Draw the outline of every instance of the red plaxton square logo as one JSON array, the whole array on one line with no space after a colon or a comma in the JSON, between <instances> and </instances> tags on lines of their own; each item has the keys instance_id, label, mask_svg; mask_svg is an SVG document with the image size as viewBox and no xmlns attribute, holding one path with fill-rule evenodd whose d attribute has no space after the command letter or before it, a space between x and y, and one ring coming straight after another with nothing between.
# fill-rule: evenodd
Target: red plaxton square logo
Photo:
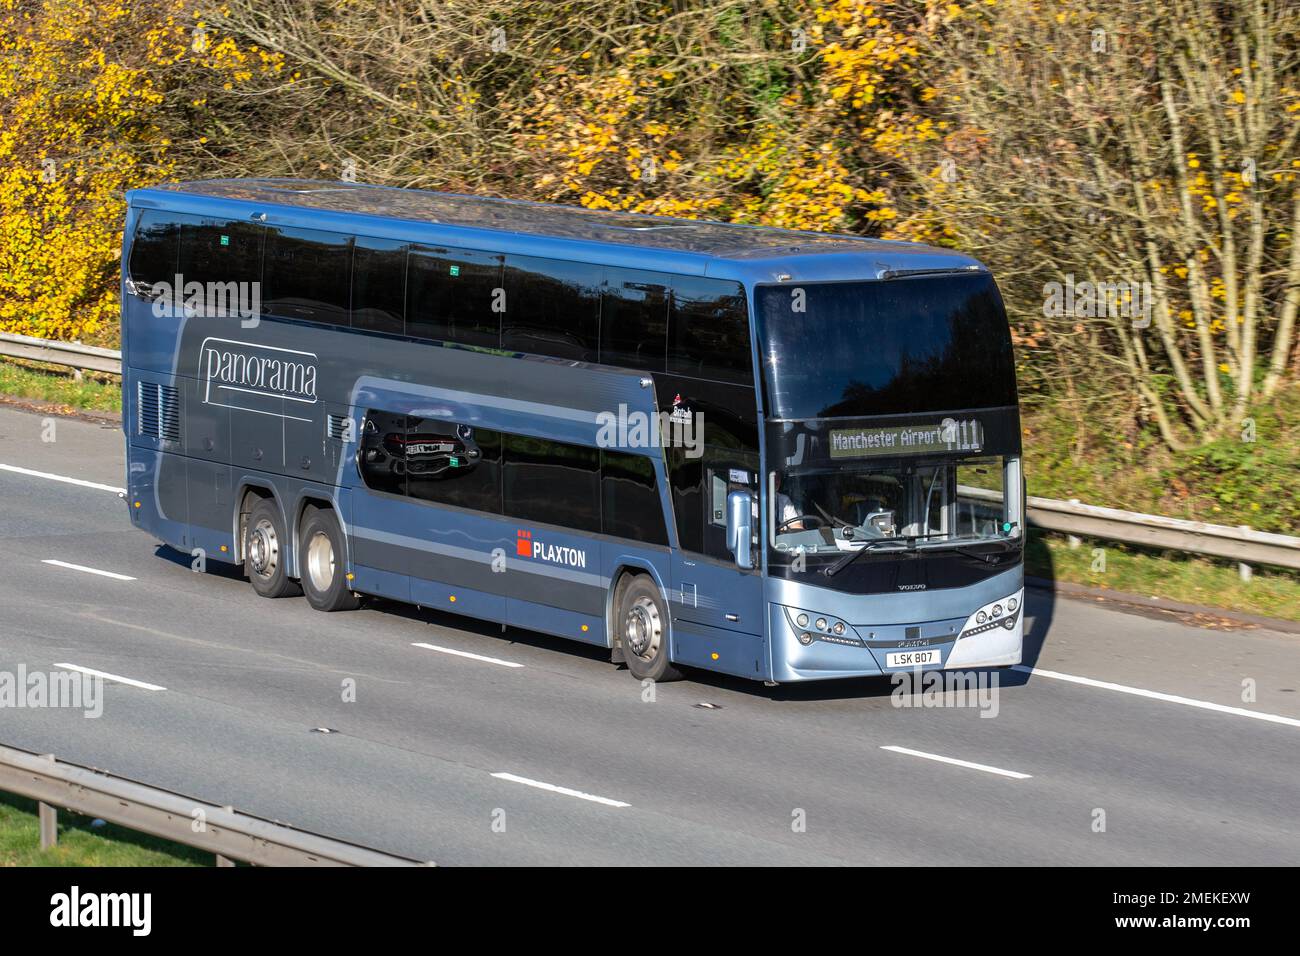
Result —
<instances>
[{"instance_id":1,"label":"red plaxton square logo","mask_svg":"<svg viewBox=\"0 0 1300 956\"><path fill-rule=\"evenodd\" d=\"M531 557L532 551L531 532L520 528L517 532L517 538L516 547L518 556L527 557Z\"/></svg>"}]
</instances>

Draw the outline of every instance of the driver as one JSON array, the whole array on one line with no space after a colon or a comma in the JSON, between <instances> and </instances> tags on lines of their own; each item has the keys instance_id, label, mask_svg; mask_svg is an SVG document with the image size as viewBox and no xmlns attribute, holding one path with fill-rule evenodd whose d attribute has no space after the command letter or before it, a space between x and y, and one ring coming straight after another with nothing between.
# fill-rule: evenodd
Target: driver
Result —
<instances>
[{"instance_id":1,"label":"driver","mask_svg":"<svg viewBox=\"0 0 1300 956\"><path fill-rule=\"evenodd\" d=\"M775 475L775 504L776 508L775 527L783 531L796 531L805 530L804 522L792 520L800 517L801 513L795 506L790 496L782 492L783 478L782 473L778 471Z\"/></svg>"}]
</instances>

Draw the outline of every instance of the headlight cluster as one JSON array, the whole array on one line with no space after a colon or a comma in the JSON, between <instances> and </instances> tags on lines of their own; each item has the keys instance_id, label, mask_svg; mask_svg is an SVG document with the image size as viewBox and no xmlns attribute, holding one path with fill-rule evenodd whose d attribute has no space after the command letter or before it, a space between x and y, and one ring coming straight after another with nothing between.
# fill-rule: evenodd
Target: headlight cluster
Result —
<instances>
[{"instance_id":1,"label":"headlight cluster","mask_svg":"<svg viewBox=\"0 0 1300 956\"><path fill-rule=\"evenodd\" d=\"M831 616L794 608L785 608L785 614L800 643L806 646L817 640L851 646L865 646L857 636L852 627L842 620Z\"/></svg>"},{"instance_id":2,"label":"headlight cluster","mask_svg":"<svg viewBox=\"0 0 1300 956\"><path fill-rule=\"evenodd\" d=\"M958 638L985 632L999 627L1014 628L1019 617L1023 598L1023 590L1013 595L982 607L969 617Z\"/></svg>"}]
</instances>

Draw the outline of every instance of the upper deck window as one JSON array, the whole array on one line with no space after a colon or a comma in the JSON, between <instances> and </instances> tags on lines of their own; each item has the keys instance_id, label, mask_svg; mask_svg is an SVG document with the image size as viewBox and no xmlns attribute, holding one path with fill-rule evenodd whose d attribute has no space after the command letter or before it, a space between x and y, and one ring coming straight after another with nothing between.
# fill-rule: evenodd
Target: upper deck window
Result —
<instances>
[{"instance_id":1,"label":"upper deck window","mask_svg":"<svg viewBox=\"0 0 1300 956\"><path fill-rule=\"evenodd\" d=\"M404 309L407 257L405 244L401 241L358 237L354 245L351 302L351 322L353 328L401 335L404 331Z\"/></svg>"},{"instance_id":2,"label":"upper deck window","mask_svg":"<svg viewBox=\"0 0 1300 956\"><path fill-rule=\"evenodd\" d=\"M128 274L138 287L150 287L159 282L173 283L178 263L180 231L180 224L175 214L161 211L147 210L140 214L131 247Z\"/></svg>"},{"instance_id":3,"label":"upper deck window","mask_svg":"<svg viewBox=\"0 0 1300 956\"><path fill-rule=\"evenodd\" d=\"M774 418L859 417L1014 405L1018 402L1008 321L993 277L983 272L859 282L789 284L759 287L756 298L767 414Z\"/></svg>"},{"instance_id":4,"label":"upper deck window","mask_svg":"<svg viewBox=\"0 0 1300 956\"><path fill-rule=\"evenodd\" d=\"M185 283L252 283L261 281L263 227L254 223L204 217L198 218L183 217L180 236L179 271Z\"/></svg>"},{"instance_id":5,"label":"upper deck window","mask_svg":"<svg viewBox=\"0 0 1300 956\"><path fill-rule=\"evenodd\" d=\"M501 257L483 252L455 249L417 247L411 252L407 275L406 331L408 335L475 346L498 347L500 343L501 273Z\"/></svg>"},{"instance_id":6,"label":"upper deck window","mask_svg":"<svg viewBox=\"0 0 1300 956\"><path fill-rule=\"evenodd\" d=\"M671 374L749 385L753 380L748 320L743 289L738 283L695 277L674 277L672 281L672 300L667 370Z\"/></svg>"},{"instance_id":7,"label":"upper deck window","mask_svg":"<svg viewBox=\"0 0 1300 956\"><path fill-rule=\"evenodd\" d=\"M344 326L349 325L349 290L352 244L351 236L324 231L283 227L269 230L264 265L264 307L267 314Z\"/></svg>"},{"instance_id":8,"label":"upper deck window","mask_svg":"<svg viewBox=\"0 0 1300 956\"><path fill-rule=\"evenodd\" d=\"M595 361L597 357L601 299L602 268L584 263L507 255L504 268L502 326L502 348L583 361Z\"/></svg>"},{"instance_id":9,"label":"upper deck window","mask_svg":"<svg viewBox=\"0 0 1300 956\"><path fill-rule=\"evenodd\" d=\"M600 345L600 361L604 364L629 367L648 372L664 371L667 344L669 293L669 276L659 273L612 268L605 271L605 285L601 308Z\"/></svg>"}]
</instances>

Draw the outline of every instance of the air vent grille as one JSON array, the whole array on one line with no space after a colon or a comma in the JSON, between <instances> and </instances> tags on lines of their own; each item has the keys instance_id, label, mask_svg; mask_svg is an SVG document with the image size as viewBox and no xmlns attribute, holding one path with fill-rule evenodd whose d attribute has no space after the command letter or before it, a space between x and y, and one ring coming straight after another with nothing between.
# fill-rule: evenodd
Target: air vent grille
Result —
<instances>
[{"instance_id":1,"label":"air vent grille","mask_svg":"<svg viewBox=\"0 0 1300 956\"><path fill-rule=\"evenodd\" d=\"M137 426L138 434L166 441L180 443L179 402L177 390L171 386L147 382L137 382Z\"/></svg>"},{"instance_id":2,"label":"air vent grille","mask_svg":"<svg viewBox=\"0 0 1300 956\"><path fill-rule=\"evenodd\" d=\"M327 437L332 440L345 441L350 439L350 431L351 419L347 417L333 414L327 415Z\"/></svg>"}]
</instances>

